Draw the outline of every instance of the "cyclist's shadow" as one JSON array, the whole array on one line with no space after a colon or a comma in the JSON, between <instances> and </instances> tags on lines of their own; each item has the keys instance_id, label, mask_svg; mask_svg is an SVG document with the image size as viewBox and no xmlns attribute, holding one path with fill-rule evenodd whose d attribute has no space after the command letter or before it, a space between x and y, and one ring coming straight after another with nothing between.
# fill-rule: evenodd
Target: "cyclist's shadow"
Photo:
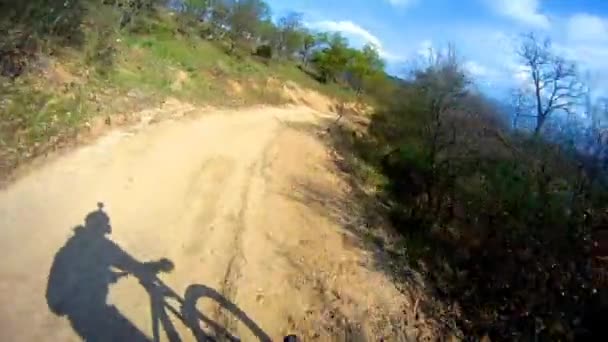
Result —
<instances>
[{"instance_id":1,"label":"cyclist's shadow","mask_svg":"<svg viewBox=\"0 0 608 342\"><path fill-rule=\"evenodd\" d=\"M238 340L218 324L208 318L196 309L196 302L199 298L206 297L214 300L240 320L262 341L270 341L269 337L240 309L216 291L203 285L190 285L184 299L160 281L156 274L173 270L173 264L167 259L151 262L139 262L106 236L111 233L110 218L103 210L103 204L99 203L98 209L85 216L85 224L74 228L74 234L56 254L49 274L46 294L47 304L54 314L67 317L75 331L84 341L152 341L149 337L131 322L114 306L107 303L109 287L125 275L135 276L150 294L153 323L152 330L153 340L158 342L161 325L169 341L181 341L180 337L170 320L167 311L171 312L191 330L197 340L204 341L213 340L215 336L223 340ZM178 302L180 309L176 309L167 303L166 298L172 298ZM205 325L208 331L203 330L201 323Z\"/></svg>"}]
</instances>

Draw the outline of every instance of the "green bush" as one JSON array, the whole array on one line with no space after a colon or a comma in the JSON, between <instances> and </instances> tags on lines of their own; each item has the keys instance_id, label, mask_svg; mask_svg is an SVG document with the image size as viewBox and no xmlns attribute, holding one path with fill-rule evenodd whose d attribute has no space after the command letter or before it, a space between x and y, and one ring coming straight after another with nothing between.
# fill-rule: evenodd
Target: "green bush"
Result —
<instances>
[{"instance_id":1,"label":"green bush","mask_svg":"<svg viewBox=\"0 0 608 342\"><path fill-rule=\"evenodd\" d=\"M6 105L0 108L0 122L2 122L0 133L0 141L12 148L25 148L48 141L49 138L57 135L67 129L77 128L83 122L86 117L87 110L85 101L79 88L75 86L70 89L70 95L60 96L52 93L39 90L30 89L26 87L20 88L14 88L10 90L3 89L2 93Z\"/></svg>"},{"instance_id":2,"label":"green bush","mask_svg":"<svg viewBox=\"0 0 608 342\"><path fill-rule=\"evenodd\" d=\"M95 31L88 34L88 46L85 52L85 61L86 63L95 67L97 72L103 75L107 75L111 70L114 64L114 59L117 53L117 49L115 45L116 36L111 28L100 28Z\"/></svg>"},{"instance_id":3,"label":"green bush","mask_svg":"<svg viewBox=\"0 0 608 342\"><path fill-rule=\"evenodd\" d=\"M261 45L256 48L255 55L256 55L263 58L268 59L268 60L273 58L273 50L271 46L267 44L265 45Z\"/></svg>"},{"instance_id":4,"label":"green bush","mask_svg":"<svg viewBox=\"0 0 608 342\"><path fill-rule=\"evenodd\" d=\"M451 303L456 301L462 310L451 317L468 336L490 335L492 340L571 340L588 326L589 305L598 300L593 288L589 254L590 246L589 233L594 226L590 219L591 213L603 212L608 187L600 181L589 181L577 165L577 152L544 140L511 135L498 124L488 107L474 105L484 101L464 87L454 90L449 85L453 71L432 66L401 86L396 99L382 107L372 117L366 141L373 141L376 146L363 148L360 157L375 164L387 179L386 194L391 200L390 218L397 231L403 235L408 256L422 263L440 298ZM451 105L443 110L436 104L438 99ZM374 152L384 157L378 162L368 156Z\"/></svg>"}]
</instances>

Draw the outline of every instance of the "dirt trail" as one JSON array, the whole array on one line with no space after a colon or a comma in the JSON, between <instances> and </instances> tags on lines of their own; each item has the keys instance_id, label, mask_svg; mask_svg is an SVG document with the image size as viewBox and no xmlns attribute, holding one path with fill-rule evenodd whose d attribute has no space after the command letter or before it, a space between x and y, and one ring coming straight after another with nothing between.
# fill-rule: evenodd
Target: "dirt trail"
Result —
<instances>
[{"instance_id":1,"label":"dirt trail","mask_svg":"<svg viewBox=\"0 0 608 342\"><path fill-rule=\"evenodd\" d=\"M176 268L159 276L168 288L189 301L207 293L210 297L196 301L198 311L244 341L271 339L280 340L285 333L297 333L306 340L404 339L399 321L411 304L384 275L371 269L371 253L362 249L357 237L349 234L324 206L324 198L310 198L310 187L338 197L348 193L347 183L337 174L328 150L316 135L326 121L335 118L304 108L260 108L235 112L219 111L130 129L114 130L94 143L57 158L0 191L0 331L0 341L64 341L117 339L150 340L153 336L151 308L158 308L135 276L113 278L109 268L116 265L138 273L142 268L139 262L169 258ZM177 335L184 341L194 340L193 334L172 314L168 315ZM96 211L97 202L103 202L113 233L105 236L93 230L106 227L103 213ZM209 334L215 333L209 324L201 323L200 328ZM165 341L170 325L165 324L160 338Z\"/></svg>"}]
</instances>

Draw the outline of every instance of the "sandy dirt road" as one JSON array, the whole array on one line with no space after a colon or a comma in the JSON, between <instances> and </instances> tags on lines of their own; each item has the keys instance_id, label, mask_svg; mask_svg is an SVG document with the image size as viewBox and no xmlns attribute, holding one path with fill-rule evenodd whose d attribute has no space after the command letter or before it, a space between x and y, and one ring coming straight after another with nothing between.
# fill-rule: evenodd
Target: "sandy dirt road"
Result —
<instances>
[{"instance_id":1,"label":"sandy dirt road","mask_svg":"<svg viewBox=\"0 0 608 342\"><path fill-rule=\"evenodd\" d=\"M325 197L340 198L348 193L348 185L337 173L327 148L316 136L328 119L335 118L303 107L208 112L131 129L116 129L95 142L54 159L0 191L0 341L38 341L175 340L192 341L205 335L228 341L231 335L244 341L281 340L284 334L295 333L305 340L403 340L399 321L411 304L385 277L371 267L370 255L330 212ZM154 274L160 264L143 263L167 258L174 266L171 272L160 273L155 281ZM191 324L186 326L178 314Z\"/></svg>"}]
</instances>

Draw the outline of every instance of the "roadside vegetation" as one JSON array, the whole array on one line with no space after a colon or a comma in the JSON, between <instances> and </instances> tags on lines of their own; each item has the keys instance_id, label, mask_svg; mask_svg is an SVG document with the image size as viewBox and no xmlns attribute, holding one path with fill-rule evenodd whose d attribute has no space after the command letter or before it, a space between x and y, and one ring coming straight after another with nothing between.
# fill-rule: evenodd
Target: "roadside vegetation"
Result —
<instances>
[{"instance_id":1,"label":"roadside vegetation","mask_svg":"<svg viewBox=\"0 0 608 342\"><path fill-rule=\"evenodd\" d=\"M206 105L237 106L263 103L280 104L292 101L282 90L289 81L345 102L359 101L373 104L374 110L364 131L350 131L347 125L337 128L341 151L348 157L355 175L389 208L392 223L403 242L395 252L401 265L416 267L424 276L429 290L444 306L423 306L428 315L446 321L446 336L459 329L469 339L536 341L594 340L605 327L608 302L605 257L608 253L608 193L606 132L608 101L590 95L590 87L580 76L577 66L555 53L549 42L532 35L523 35L519 52L522 64L527 66L529 84L514 92L513 103L506 106L486 98L475 86L452 47L443 53L431 52L428 61L402 80L388 75L374 45L354 50L339 33L308 31L299 13L288 13L273 22L269 6L263 0L103 0L33 0L0 5L0 30L7 33L0 38L0 172L5 173L26 159L75 136L94 118L157 104L170 97Z\"/></svg>"},{"instance_id":2,"label":"roadside vegetation","mask_svg":"<svg viewBox=\"0 0 608 342\"><path fill-rule=\"evenodd\" d=\"M6 174L18 164L74 138L94 121L118 113L126 113L156 105L169 98L200 104L218 106L240 106L256 104L282 104L295 101L285 88L297 87L315 91L339 102L354 102L368 83L384 77L383 64L374 48L370 46L360 50L350 48L347 41L337 33L312 32L305 28L300 13L287 13L275 22L271 20L270 7L262 0L232 1L190 0L178 1L148 0L61 1L48 0L32 0L0 5L0 29L6 33L0 40L0 174Z\"/></svg>"},{"instance_id":3,"label":"roadside vegetation","mask_svg":"<svg viewBox=\"0 0 608 342\"><path fill-rule=\"evenodd\" d=\"M599 340L605 328L607 308L606 263L607 202L608 188L605 129L608 116L604 99L590 97L588 85L582 83L576 66L555 53L550 43L531 35L523 35L519 52L522 63L528 66L529 82L516 91L512 108L482 96L466 73L453 48L446 53L433 53L427 62L380 99L365 134L342 129L338 136L339 148L349 155L360 181L373 189L379 201L387 205L393 225L402 239L393 252L400 261L393 271L405 281L411 280L405 264L410 265L422 273L430 289L430 297L439 300L440 305L425 305L426 314L446 324L444 334L472 340L560 341Z\"/></svg>"}]
</instances>

